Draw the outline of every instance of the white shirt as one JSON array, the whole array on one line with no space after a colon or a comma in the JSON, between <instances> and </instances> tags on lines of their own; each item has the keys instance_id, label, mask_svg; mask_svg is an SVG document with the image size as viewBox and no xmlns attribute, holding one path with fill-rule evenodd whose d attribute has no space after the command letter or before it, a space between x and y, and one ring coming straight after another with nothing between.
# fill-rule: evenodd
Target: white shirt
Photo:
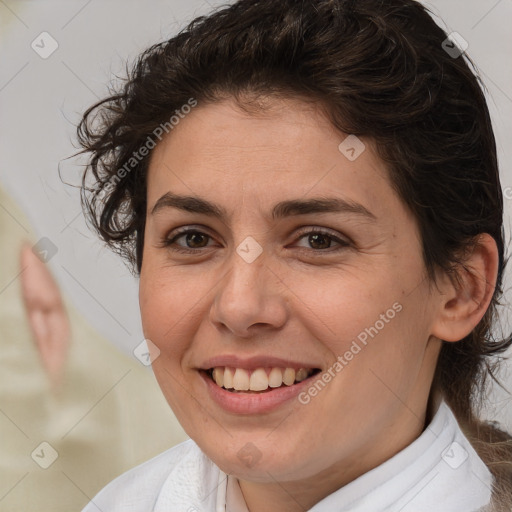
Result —
<instances>
[{"instance_id":1,"label":"white shirt","mask_svg":"<svg viewBox=\"0 0 512 512\"><path fill-rule=\"evenodd\" d=\"M329 495L311 508L309 512L433 512L477 512L490 503L491 497L492 475L462 432L452 412L444 400L440 400L435 414L429 425L414 442L385 462ZM249 512L236 478L226 476L200 449L193 440L189 439L125 473L110 483L84 508L83 512Z\"/></svg>"}]
</instances>

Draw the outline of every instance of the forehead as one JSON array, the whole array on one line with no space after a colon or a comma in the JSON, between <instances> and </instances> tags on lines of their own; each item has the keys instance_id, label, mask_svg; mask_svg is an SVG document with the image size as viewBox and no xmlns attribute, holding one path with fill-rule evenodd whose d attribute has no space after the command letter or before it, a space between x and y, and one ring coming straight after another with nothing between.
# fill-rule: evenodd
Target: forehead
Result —
<instances>
[{"instance_id":1,"label":"forehead","mask_svg":"<svg viewBox=\"0 0 512 512\"><path fill-rule=\"evenodd\" d=\"M243 196L242 202L249 201L262 206L268 202L274 204L283 199L316 196L333 196L373 207L390 208L397 199L389 182L387 170L377 155L371 142L343 134L335 129L320 109L309 103L294 99L280 99L267 102L265 110L245 112L232 100L198 106L181 120L162 140L153 151L148 172L148 210L152 209L163 193L168 192L214 198L228 209L233 209ZM347 144L353 146L354 151L346 153Z\"/></svg>"}]
</instances>

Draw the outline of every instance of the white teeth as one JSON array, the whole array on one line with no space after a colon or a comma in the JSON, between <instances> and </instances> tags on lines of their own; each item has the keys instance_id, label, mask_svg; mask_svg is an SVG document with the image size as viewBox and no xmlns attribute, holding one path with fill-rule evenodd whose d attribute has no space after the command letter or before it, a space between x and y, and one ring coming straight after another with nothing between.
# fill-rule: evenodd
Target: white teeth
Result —
<instances>
[{"instance_id":1,"label":"white teeth","mask_svg":"<svg viewBox=\"0 0 512 512\"><path fill-rule=\"evenodd\" d=\"M266 373L263 368L260 368L254 371L253 371L250 377L249 389L253 391L262 391L268 389L269 381Z\"/></svg>"},{"instance_id":2,"label":"white teeth","mask_svg":"<svg viewBox=\"0 0 512 512\"><path fill-rule=\"evenodd\" d=\"M276 388L281 386L282 384L282 376L283 378L282 370L276 367L272 368L268 377L268 385L272 388Z\"/></svg>"},{"instance_id":3,"label":"white teeth","mask_svg":"<svg viewBox=\"0 0 512 512\"><path fill-rule=\"evenodd\" d=\"M223 386L227 389L232 389L234 388L233 381L233 373L231 369L229 368L225 368L224 371L223 381L224 380ZM219 368L219 371L222 371L222 368Z\"/></svg>"},{"instance_id":4,"label":"white teeth","mask_svg":"<svg viewBox=\"0 0 512 512\"><path fill-rule=\"evenodd\" d=\"M286 368L283 373L283 381L285 385L290 386L294 384L295 378L295 370L292 368Z\"/></svg>"},{"instance_id":5,"label":"white teeth","mask_svg":"<svg viewBox=\"0 0 512 512\"><path fill-rule=\"evenodd\" d=\"M224 384L224 376L225 372L220 368L215 368L213 371L213 378L218 386L222 387Z\"/></svg>"},{"instance_id":6,"label":"white teeth","mask_svg":"<svg viewBox=\"0 0 512 512\"><path fill-rule=\"evenodd\" d=\"M249 390L249 375L247 371L243 369L237 368L234 375L233 380L233 385L235 390Z\"/></svg>"},{"instance_id":7,"label":"white teeth","mask_svg":"<svg viewBox=\"0 0 512 512\"><path fill-rule=\"evenodd\" d=\"M275 367L271 368L268 376L266 370L262 367L250 372L241 368L217 367L213 369L212 377L218 386L237 391L264 391L270 388L277 388L283 385L290 386L297 382L303 381L313 373L313 369L300 368L297 372L294 368L281 368Z\"/></svg>"}]
</instances>

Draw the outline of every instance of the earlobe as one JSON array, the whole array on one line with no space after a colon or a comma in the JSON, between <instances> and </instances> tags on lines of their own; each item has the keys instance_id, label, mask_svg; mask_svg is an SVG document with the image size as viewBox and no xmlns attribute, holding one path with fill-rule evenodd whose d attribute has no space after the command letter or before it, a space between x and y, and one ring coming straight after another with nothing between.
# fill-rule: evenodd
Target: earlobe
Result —
<instances>
[{"instance_id":1,"label":"earlobe","mask_svg":"<svg viewBox=\"0 0 512 512\"><path fill-rule=\"evenodd\" d=\"M22 269L21 278L22 295L25 306L28 321L43 365L53 385L57 388L62 380L70 342L70 324L58 286L46 265L33 253L30 244L25 243L20 252L20 265Z\"/></svg>"},{"instance_id":2,"label":"earlobe","mask_svg":"<svg viewBox=\"0 0 512 512\"><path fill-rule=\"evenodd\" d=\"M476 326L485 314L492 299L496 284L499 258L496 242L488 233L478 235L471 254L465 258L463 265L457 269L458 275L457 279L444 274L439 281L439 312L432 334L442 340L449 342L459 341L468 335Z\"/></svg>"}]
</instances>

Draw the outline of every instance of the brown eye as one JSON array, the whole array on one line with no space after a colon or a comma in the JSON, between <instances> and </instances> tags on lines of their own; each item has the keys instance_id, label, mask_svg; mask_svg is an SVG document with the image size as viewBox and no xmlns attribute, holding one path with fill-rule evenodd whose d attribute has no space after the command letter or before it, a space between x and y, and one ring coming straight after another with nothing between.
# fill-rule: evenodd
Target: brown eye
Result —
<instances>
[{"instance_id":1,"label":"brown eye","mask_svg":"<svg viewBox=\"0 0 512 512\"><path fill-rule=\"evenodd\" d=\"M201 244L201 241L207 241L208 235L198 232L190 232L185 234L184 233L185 238L187 245L188 246L192 248L204 247L204 244ZM178 237L176 238L180 238L182 237Z\"/></svg>"},{"instance_id":2,"label":"brown eye","mask_svg":"<svg viewBox=\"0 0 512 512\"><path fill-rule=\"evenodd\" d=\"M308 243L312 244L312 247L316 249L325 249L330 247L331 243L330 239L332 238L327 235L323 234L312 234L308 235Z\"/></svg>"},{"instance_id":3,"label":"brown eye","mask_svg":"<svg viewBox=\"0 0 512 512\"><path fill-rule=\"evenodd\" d=\"M333 252L350 246L349 242L340 238L325 230L316 229L304 232L299 238L299 240L307 238L308 245L315 251L312 252ZM333 240L340 247L327 251L331 248Z\"/></svg>"},{"instance_id":4,"label":"brown eye","mask_svg":"<svg viewBox=\"0 0 512 512\"><path fill-rule=\"evenodd\" d=\"M208 248L208 240L213 238L206 233L193 229L188 228L177 232L172 236L162 240L161 246L166 247L173 251L188 254L198 254L202 252L201 249ZM311 230L305 231L299 238L299 240L307 238L307 242L310 248L309 253L329 253L338 251L350 246L349 242L340 238L325 230L317 229ZM184 238L184 244L176 242ZM333 248L333 242L339 246Z\"/></svg>"},{"instance_id":5,"label":"brown eye","mask_svg":"<svg viewBox=\"0 0 512 512\"><path fill-rule=\"evenodd\" d=\"M162 241L161 246L166 247L177 252L189 254L198 254L202 249L207 247L208 239L212 239L210 235L194 229L186 229L179 231L173 236L166 238ZM185 239L185 245L176 243L180 239Z\"/></svg>"}]
</instances>

